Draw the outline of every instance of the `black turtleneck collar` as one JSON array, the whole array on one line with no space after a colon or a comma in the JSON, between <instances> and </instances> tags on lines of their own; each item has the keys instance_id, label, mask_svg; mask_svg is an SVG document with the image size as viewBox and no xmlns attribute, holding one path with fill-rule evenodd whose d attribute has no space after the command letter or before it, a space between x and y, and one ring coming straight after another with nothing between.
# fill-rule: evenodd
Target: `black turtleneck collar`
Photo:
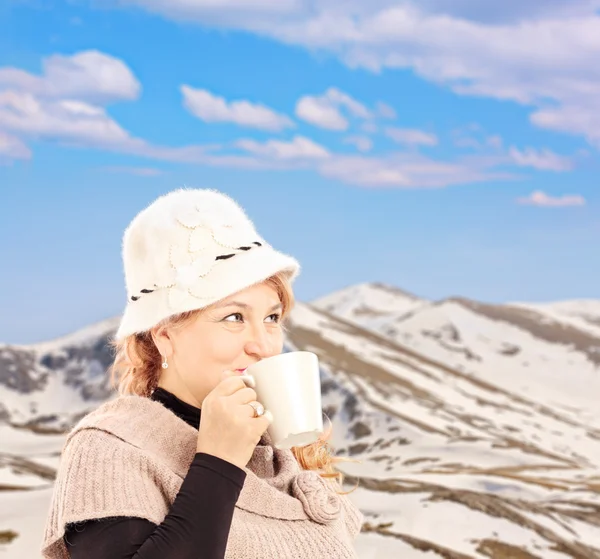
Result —
<instances>
[{"instance_id":1,"label":"black turtleneck collar","mask_svg":"<svg viewBox=\"0 0 600 559\"><path fill-rule=\"evenodd\" d=\"M152 400L160 402L162 404L168 409L195 429L199 429L201 409L200 409L181 400L170 392L162 388L158 387L154 391L151 396Z\"/></svg>"}]
</instances>

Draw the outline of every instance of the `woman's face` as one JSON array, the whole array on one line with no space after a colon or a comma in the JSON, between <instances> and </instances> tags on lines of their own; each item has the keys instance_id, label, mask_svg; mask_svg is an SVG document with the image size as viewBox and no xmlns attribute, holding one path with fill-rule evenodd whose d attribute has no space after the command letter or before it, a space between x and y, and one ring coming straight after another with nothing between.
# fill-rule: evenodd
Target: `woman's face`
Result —
<instances>
[{"instance_id":1,"label":"woman's face","mask_svg":"<svg viewBox=\"0 0 600 559\"><path fill-rule=\"evenodd\" d=\"M250 365L264 358L281 353L283 346L283 333L280 322L282 310L281 302L275 288L263 283L247 288L209 307L201 312L185 326L157 328L154 332L154 340L162 356L166 356L169 367L162 370L159 385L187 403L200 407L205 397L220 382L223 371L232 370L241 372Z\"/></svg>"}]
</instances>

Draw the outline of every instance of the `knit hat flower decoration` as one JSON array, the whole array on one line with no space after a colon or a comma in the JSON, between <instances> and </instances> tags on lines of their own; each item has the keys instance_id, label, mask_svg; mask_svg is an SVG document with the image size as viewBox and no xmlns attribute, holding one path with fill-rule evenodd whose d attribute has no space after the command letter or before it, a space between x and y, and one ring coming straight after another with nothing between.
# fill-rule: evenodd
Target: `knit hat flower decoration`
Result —
<instances>
[{"instance_id":1,"label":"knit hat flower decoration","mask_svg":"<svg viewBox=\"0 0 600 559\"><path fill-rule=\"evenodd\" d=\"M253 224L239 205L229 197L215 190L180 189L159 198L135 217L125 232L123 239L123 259L128 301L116 338L120 339L128 335L150 329L164 319L175 314L203 308L247 287L260 282L279 272L286 273L292 281L299 273L299 265L295 259L277 251L259 236Z\"/></svg>"},{"instance_id":2,"label":"knit hat flower decoration","mask_svg":"<svg viewBox=\"0 0 600 559\"><path fill-rule=\"evenodd\" d=\"M176 217L177 222L190 231L187 246L175 243L170 246L169 253L170 268L165 268L163 276L157 280L156 286L169 289L169 304L175 309L185 305L185 301L189 294L201 299L208 297L210 290L210 280L207 276L217 262L233 256L235 254L218 254L224 251L219 248L246 250L250 249L247 240L258 237L248 220L240 220L236 225L235 216L224 214L219 216L220 222L214 222L215 214L209 220L201 208L197 205L192 209ZM265 242L255 241L251 243L259 246Z\"/></svg>"}]
</instances>

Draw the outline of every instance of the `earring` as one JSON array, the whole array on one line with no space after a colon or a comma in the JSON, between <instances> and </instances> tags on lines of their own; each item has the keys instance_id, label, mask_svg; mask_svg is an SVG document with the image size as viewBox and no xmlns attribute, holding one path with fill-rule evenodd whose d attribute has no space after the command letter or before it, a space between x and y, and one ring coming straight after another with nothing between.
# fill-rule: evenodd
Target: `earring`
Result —
<instances>
[{"instance_id":1,"label":"earring","mask_svg":"<svg viewBox=\"0 0 600 559\"><path fill-rule=\"evenodd\" d=\"M167 369L169 365L168 364L166 356L163 358L162 367L163 369Z\"/></svg>"}]
</instances>

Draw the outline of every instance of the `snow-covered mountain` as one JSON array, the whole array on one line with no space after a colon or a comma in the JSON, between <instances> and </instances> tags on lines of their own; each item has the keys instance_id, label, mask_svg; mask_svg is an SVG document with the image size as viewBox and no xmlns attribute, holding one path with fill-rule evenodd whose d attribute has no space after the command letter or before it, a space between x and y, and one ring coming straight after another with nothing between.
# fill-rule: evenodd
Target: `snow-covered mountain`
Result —
<instances>
[{"instance_id":1,"label":"snow-covered mountain","mask_svg":"<svg viewBox=\"0 0 600 559\"><path fill-rule=\"evenodd\" d=\"M345 320L358 323L368 328L377 329L379 325L399 320L408 313L428 302L427 301L398 288L380 283L359 284L323 297L313 302L313 306Z\"/></svg>"},{"instance_id":2,"label":"snow-covered mountain","mask_svg":"<svg viewBox=\"0 0 600 559\"><path fill-rule=\"evenodd\" d=\"M374 321L368 318L368 304L360 301L374 301L373 292L379 290L378 284L364 284L329 295L325 305L322 299L311 303L311 307L339 316L338 309L345 313L348 306L348 293L355 296L354 307L363 309L362 314L346 314L346 320L439 362L513 392L526 394L533 390L542 390L543 403L561 408L577 407L578 413L592 421L598 419L597 404L600 391L600 301L568 302L549 304L524 304L496 305L481 303L463 298L451 298L438 301L422 301L407 313L398 314L392 311L388 317Z\"/></svg>"},{"instance_id":3,"label":"snow-covered mountain","mask_svg":"<svg viewBox=\"0 0 600 559\"><path fill-rule=\"evenodd\" d=\"M359 485L351 497L365 514L365 524L357 542L360 559L393 558L467 558L527 559L600 558L600 408L595 404L600 394L600 336L594 330L600 302L581 303L489 305L459 298L432 302L381 284L361 284L308 304L299 303L292 315L287 332L287 349L304 349L318 353L322 367L323 406L334 427L332 444L338 454L359 461L342 464L349 488ZM64 435L56 434L110 395L104 371L113 357L107 342L115 331L117 320L101 323L63 339L27 347L4 346L0 348L0 402L3 410L0 430L0 550L7 559L35 558Z\"/></svg>"},{"instance_id":4,"label":"snow-covered mountain","mask_svg":"<svg viewBox=\"0 0 600 559\"><path fill-rule=\"evenodd\" d=\"M522 339L517 341L513 324L506 324L498 317L478 315L479 323L470 315L457 325L448 318L476 312L471 303L448 301L449 308L437 313L433 304L420 308L404 320L413 320L412 345L420 345L422 352L334 316L307 305L294 314L289 339L298 347L316 352L324 366L351 395L340 409L347 436L337 448L362 462L344 468L360 486L353 496L367 517L360 544L365 557L376 557L375 548L388 550L382 557L426 557L415 550L446 557L600 558L600 412L590 405L597 394L599 368L592 362L577 358L579 351L558 339L552 351L546 339L538 340L550 354L544 362L541 348L528 349L534 343L531 332L522 331ZM492 335L507 336L507 343L540 358L510 377L516 388L494 368L506 347ZM560 370L546 365L554 359L577 364L562 371L569 381L558 378ZM567 407L568 396L561 397L561 408L554 404L561 387L571 384L572 405ZM447 339L462 351L445 348ZM447 332L453 325L459 334Z\"/></svg>"},{"instance_id":5,"label":"snow-covered mountain","mask_svg":"<svg viewBox=\"0 0 600 559\"><path fill-rule=\"evenodd\" d=\"M70 335L49 342L26 346L0 345L0 418L14 425L35 427L39 431L63 431L73 424L73 420L112 396L106 371L113 359L113 353L108 341L116 331L119 320L115 318L98 323Z\"/></svg>"},{"instance_id":6,"label":"snow-covered mountain","mask_svg":"<svg viewBox=\"0 0 600 559\"><path fill-rule=\"evenodd\" d=\"M554 303L514 303L514 305L534 310L555 318L560 321L568 322L584 330L589 330L600 336L600 301L596 300L572 300L570 301L562 301Z\"/></svg>"}]
</instances>

